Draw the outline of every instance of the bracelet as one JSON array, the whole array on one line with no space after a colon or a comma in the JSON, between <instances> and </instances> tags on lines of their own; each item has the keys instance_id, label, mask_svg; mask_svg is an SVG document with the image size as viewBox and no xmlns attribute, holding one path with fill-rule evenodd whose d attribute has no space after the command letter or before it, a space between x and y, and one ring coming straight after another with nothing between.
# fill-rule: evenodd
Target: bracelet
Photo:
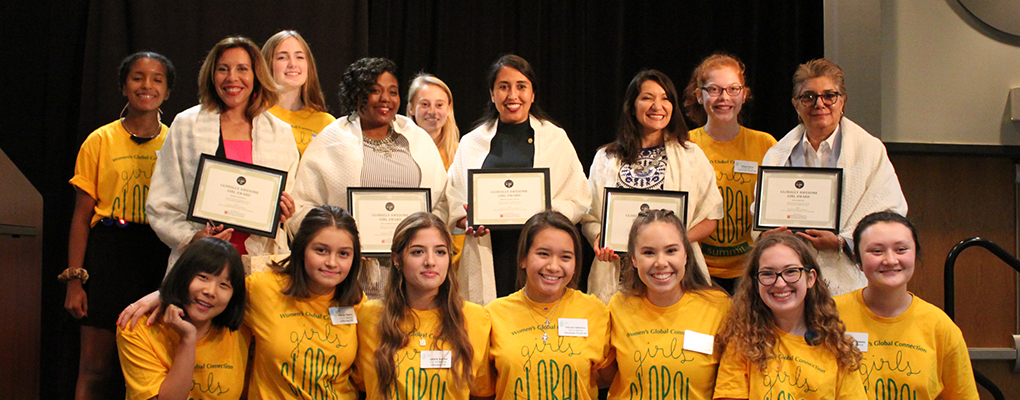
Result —
<instances>
[{"instance_id":1,"label":"bracelet","mask_svg":"<svg viewBox=\"0 0 1020 400\"><path fill-rule=\"evenodd\" d=\"M66 268L57 278L60 282L65 283L73 279L77 279L81 280L82 284L86 283L89 277L87 271L83 268Z\"/></svg>"}]
</instances>

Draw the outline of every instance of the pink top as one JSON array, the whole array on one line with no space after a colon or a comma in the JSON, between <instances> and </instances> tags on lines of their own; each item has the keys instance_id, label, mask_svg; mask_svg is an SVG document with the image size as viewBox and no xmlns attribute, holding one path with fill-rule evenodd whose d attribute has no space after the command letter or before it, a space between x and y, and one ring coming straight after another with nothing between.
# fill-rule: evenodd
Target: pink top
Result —
<instances>
[{"instance_id":1,"label":"pink top","mask_svg":"<svg viewBox=\"0 0 1020 400\"><path fill-rule=\"evenodd\" d=\"M248 140L223 140L225 154L228 159L252 164L252 141ZM245 240L251 235L244 232L235 231L231 236L230 242L238 251L242 255L248 254L244 244Z\"/></svg>"}]
</instances>

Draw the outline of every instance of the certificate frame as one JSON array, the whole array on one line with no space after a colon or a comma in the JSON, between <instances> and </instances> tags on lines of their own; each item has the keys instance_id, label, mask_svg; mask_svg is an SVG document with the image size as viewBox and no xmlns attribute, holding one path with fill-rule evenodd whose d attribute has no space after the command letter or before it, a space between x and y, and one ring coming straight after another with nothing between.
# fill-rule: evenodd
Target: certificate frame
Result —
<instances>
[{"instance_id":1,"label":"certificate frame","mask_svg":"<svg viewBox=\"0 0 1020 400\"><path fill-rule=\"evenodd\" d=\"M486 169L468 169L467 218L467 224L471 227L484 226L488 229L510 229L521 228L534 214L551 208L550 173L550 168L488 168ZM525 192L513 194L520 194L522 199L527 199L528 203L520 210L511 210L506 217L502 214L497 216L479 215L479 212L485 212L490 210L481 210L477 205L484 201L496 201L489 196L479 193L478 186L482 185L486 187L493 186L492 181L503 180L503 184L509 191L514 185L516 180L523 180L532 184L532 188L537 185L541 191L540 198L536 201L531 196L530 189L517 189ZM535 184L534 179L541 179L540 183Z\"/></svg>"},{"instance_id":2,"label":"certificate frame","mask_svg":"<svg viewBox=\"0 0 1020 400\"><path fill-rule=\"evenodd\" d=\"M788 167L784 166L760 166L758 172L754 206L753 229L759 232L784 226L793 231L802 232L808 229L824 230L838 234L839 230L843 184L843 168Z\"/></svg>"},{"instance_id":3,"label":"certificate frame","mask_svg":"<svg viewBox=\"0 0 1020 400\"><path fill-rule=\"evenodd\" d=\"M646 209L667 209L673 211L679 218L685 227L687 226L687 214L689 193L685 191L653 190L605 187L604 191L601 230L599 246L603 248L608 247L618 254L626 254L630 228L638 214ZM638 210L633 209L634 204L639 206Z\"/></svg>"},{"instance_id":4,"label":"certificate frame","mask_svg":"<svg viewBox=\"0 0 1020 400\"><path fill-rule=\"evenodd\" d=\"M280 198L286 186L289 172L228 159L207 154L202 154L199 160L186 217L188 221L202 223L208 222L238 231L260 236L275 237L278 229L281 211ZM237 176L231 182L223 178ZM254 216L249 216L250 212L255 212Z\"/></svg>"},{"instance_id":5,"label":"certificate frame","mask_svg":"<svg viewBox=\"0 0 1020 400\"><path fill-rule=\"evenodd\" d=\"M407 216L419 211L432 212L431 190L427 188L407 187L347 187L347 209L355 220L358 227L361 245L361 255L366 256L388 256L391 252L391 246L395 227ZM399 206L400 210L395 212Z\"/></svg>"}]
</instances>

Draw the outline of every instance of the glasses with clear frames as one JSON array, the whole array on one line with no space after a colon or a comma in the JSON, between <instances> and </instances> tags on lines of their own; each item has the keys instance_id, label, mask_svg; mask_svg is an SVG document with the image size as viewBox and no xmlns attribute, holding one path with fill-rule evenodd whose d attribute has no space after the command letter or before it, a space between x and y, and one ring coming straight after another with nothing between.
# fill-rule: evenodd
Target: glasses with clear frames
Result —
<instances>
[{"instance_id":1,"label":"glasses with clear frames","mask_svg":"<svg viewBox=\"0 0 1020 400\"><path fill-rule=\"evenodd\" d=\"M821 99L823 104L827 106L831 106L836 103L837 99L842 95L838 92L829 92L818 94L812 92L808 92L795 97L803 106L813 106L816 102L817 99Z\"/></svg>"},{"instance_id":2,"label":"glasses with clear frames","mask_svg":"<svg viewBox=\"0 0 1020 400\"><path fill-rule=\"evenodd\" d=\"M724 88L712 85L713 86L708 86L700 88L707 92L710 97L718 97L725 91L729 96L734 97L739 95L742 91L744 87L739 85L736 85Z\"/></svg>"},{"instance_id":3,"label":"glasses with clear frames","mask_svg":"<svg viewBox=\"0 0 1020 400\"><path fill-rule=\"evenodd\" d=\"M793 284L797 282L802 278L803 274L807 269L803 267L798 267L794 268L785 269L779 273L772 271L759 271L757 275L757 279L759 283L765 286L771 286L775 285L780 277L788 284Z\"/></svg>"}]
</instances>

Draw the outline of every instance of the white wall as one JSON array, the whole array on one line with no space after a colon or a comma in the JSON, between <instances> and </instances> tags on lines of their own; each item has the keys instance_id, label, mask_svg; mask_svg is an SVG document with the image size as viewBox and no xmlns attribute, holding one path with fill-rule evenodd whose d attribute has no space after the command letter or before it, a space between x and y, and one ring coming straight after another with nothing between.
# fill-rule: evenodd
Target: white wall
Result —
<instances>
[{"instance_id":1,"label":"white wall","mask_svg":"<svg viewBox=\"0 0 1020 400\"><path fill-rule=\"evenodd\" d=\"M1008 92L1011 87L1020 87L1020 37L1003 34L978 21L954 0L826 0L826 56L845 68L849 97L846 114L886 142L999 145L1020 145L1020 123L1010 122L1008 112ZM876 63L875 51L881 52Z\"/></svg>"}]
</instances>

